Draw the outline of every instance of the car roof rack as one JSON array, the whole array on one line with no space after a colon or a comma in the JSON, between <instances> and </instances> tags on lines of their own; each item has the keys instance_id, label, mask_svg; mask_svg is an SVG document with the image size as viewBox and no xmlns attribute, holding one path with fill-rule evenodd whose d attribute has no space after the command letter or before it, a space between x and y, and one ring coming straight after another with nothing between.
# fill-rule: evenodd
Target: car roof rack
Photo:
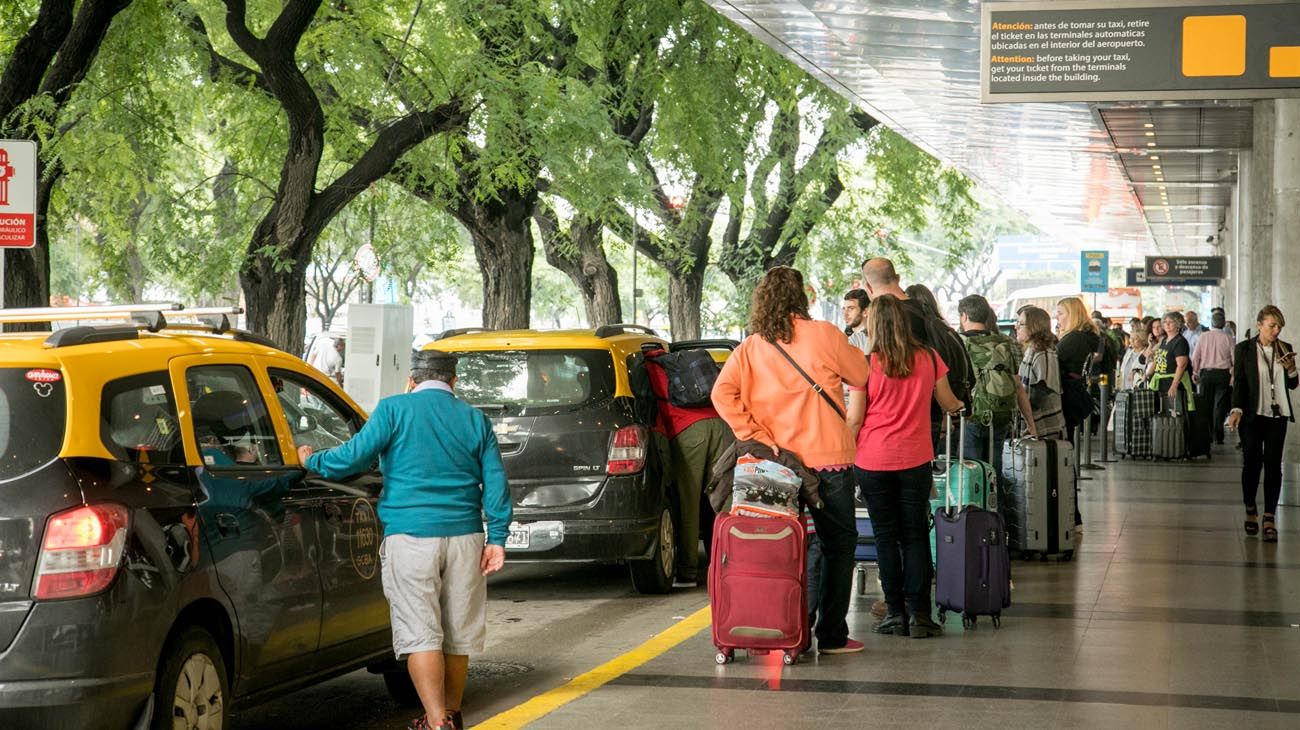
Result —
<instances>
[{"instance_id":1,"label":"car roof rack","mask_svg":"<svg viewBox=\"0 0 1300 730\"><path fill-rule=\"evenodd\" d=\"M496 331L492 328L480 327L466 327L462 328L455 328L446 330L437 335L434 340L440 340L467 334Z\"/></svg>"},{"instance_id":2,"label":"car roof rack","mask_svg":"<svg viewBox=\"0 0 1300 730\"><path fill-rule=\"evenodd\" d=\"M229 335L235 340L280 349L271 339L232 326L231 316L242 314L244 309L237 307L200 307L188 308L176 303L144 303L140 304L71 307L25 308L0 310L0 323L77 322L92 320L124 320L123 324L93 325L81 325L56 330L45 339L45 346L54 348L93 343L139 339L139 332L190 331L218 335ZM174 318L185 318L192 321L178 321Z\"/></svg>"},{"instance_id":3,"label":"car roof rack","mask_svg":"<svg viewBox=\"0 0 1300 730\"><path fill-rule=\"evenodd\" d=\"M627 323L617 323L598 327L595 331L594 335L599 338L606 338L619 335L633 333L644 334L652 336L658 336L654 330L646 326L637 324Z\"/></svg>"},{"instance_id":4,"label":"car roof rack","mask_svg":"<svg viewBox=\"0 0 1300 730\"><path fill-rule=\"evenodd\" d=\"M670 343L669 350L674 352L683 350L700 349L722 349L733 350L741 344L736 340L724 338L717 338L715 339L706 339L684 340Z\"/></svg>"}]
</instances>

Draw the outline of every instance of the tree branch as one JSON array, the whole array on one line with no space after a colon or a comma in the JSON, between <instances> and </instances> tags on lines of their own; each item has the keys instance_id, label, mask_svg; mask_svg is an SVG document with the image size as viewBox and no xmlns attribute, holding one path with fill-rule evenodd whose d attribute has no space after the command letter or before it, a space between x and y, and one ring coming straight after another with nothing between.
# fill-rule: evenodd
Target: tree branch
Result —
<instances>
[{"instance_id":1,"label":"tree branch","mask_svg":"<svg viewBox=\"0 0 1300 730\"><path fill-rule=\"evenodd\" d=\"M0 128L8 128L8 119L15 109L36 94L51 62L62 45L72 25L74 1L70 0L44 0L40 6L37 18L15 46L0 77Z\"/></svg>"},{"instance_id":2,"label":"tree branch","mask_svg":"<svg viewBox=\"0 0 1300 730\"><path fill-rule=\"evenodd\" d=\"M187 6L173 5L173 10L183 24L187 26L202 44L202 50L206 52L209 60L207 73L210 80L219 80L223 72L229 77L246 86L257 88L269 95L274 96L263 74L218 52L213 43L205 22L197 11Z\"/></svg>"}]
</instances>

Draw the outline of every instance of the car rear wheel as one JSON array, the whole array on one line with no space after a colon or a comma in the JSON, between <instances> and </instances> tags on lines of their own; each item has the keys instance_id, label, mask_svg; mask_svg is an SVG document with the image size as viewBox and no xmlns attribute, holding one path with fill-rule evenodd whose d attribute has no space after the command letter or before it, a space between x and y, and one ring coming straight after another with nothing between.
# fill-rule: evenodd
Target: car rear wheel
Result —
<instances>
[{"instance_id":1,"label":"car rear wheel","mask_svg":"<svg viewBox=\"0 0 1300 730\"><path fill-rule=\"evenodd\" d=\"M422 703L408 671L404 667L391 671L384 671L383 676L385 685L393 700L402 706L416 706Z\"/></svg>"},{"instance_id":2,"label":"car rear wheel","mask_svg":"<svg viewBox=\"0 0 1300 730\"><path fill-rule=\"evenodd\" d=\"M667 504L660 509L659 525L654 552L648 560L629 561L633 585L638 592L644 594L667 594L672 588L676 562L676 527L671 509Z\"/></svg>"},{"instance_id":3,"label":"car rear wheel","mask_svg":"<svg viewBox=\"0 0 1300 730\"><path fill-rule=\"evenodd\" d=\"M192 626L187 628L170 641L164 654L157 682L153 730L222 730L226 716L227 678L223 658L211 634L201 628Z\"/></svg>"}]
</instances>

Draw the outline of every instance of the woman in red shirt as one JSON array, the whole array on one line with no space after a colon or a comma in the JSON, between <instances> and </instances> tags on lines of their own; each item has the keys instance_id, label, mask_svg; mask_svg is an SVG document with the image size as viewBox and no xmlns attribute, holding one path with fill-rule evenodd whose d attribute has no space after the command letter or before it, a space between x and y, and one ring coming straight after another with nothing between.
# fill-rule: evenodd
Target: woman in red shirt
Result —
<instances>
[{"instance_id":1,"label":"woman in red shirt","mask_svg":"<svg viewBox=\"0 0 1300 730\"><path fill-rule=\"evenodd\" d=\"M881 583L889 613L873 627L873 632L920 638L942 634L942 629L930 616L930 558L928 509L932 480L931 463L934 457L931 438L930 407L932 394L944 411L955 414L965 407L954 395L946 379L947 367L935 352L914 338L907 315L898 298L887 295L874 299L867 314L867 332L872 345L868 380L865 388L851 388L848 423L857 436L855 475L867 503L875 534Z\"/></svg>"}]
</instances>

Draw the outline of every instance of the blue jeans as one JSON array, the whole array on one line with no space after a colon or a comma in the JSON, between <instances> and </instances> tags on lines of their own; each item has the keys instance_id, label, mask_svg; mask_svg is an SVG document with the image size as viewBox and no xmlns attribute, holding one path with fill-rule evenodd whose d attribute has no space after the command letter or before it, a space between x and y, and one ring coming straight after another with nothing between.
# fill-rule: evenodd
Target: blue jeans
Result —
<instances>
[{"instance_id":1,"label":"blue jeans","mask_svg":"<svg viewBox=\"0 0 1300 730\"><path fill-rule=\"evenodd\" d=\"M1002 455L1003 446L1007 438L1008 424L995 424L991 426L986 426L973 421L968 421L966 427L962 454L964 458L982 461L991 465L995 473L1001 479ZM992 454L989 454L989 433L991 429L993 434Z\"/></svg>"},{"instance_id":2,"label":"blue jeans","mask_svg":"<svg viewBox=\"0 0 1300 730\"><path fill-rule=\"evenodd\" d=\"M890 614L930 615L930 584L931 564L928 509L932 480L931 464L900 471L872 471L855 468L855 474L867 503L875 533L881 584Z\"/></svg>"},{"instance_id":3,"label":"blue jeans","mask_svg":"<svg viewBox=\"0 0 1300 730\"><path fill-rule=\"evenodd\" d=\"M815 470L820 479L820 495L824 506L810 510L822 551L820 593L817 609L818 619L814 631L820 649L837 648L845 645L849 637L847 621L855 564L854 556L858 537L854 508L854 473L848 469L838 470Z\"/></svg>"}]
</instances>

